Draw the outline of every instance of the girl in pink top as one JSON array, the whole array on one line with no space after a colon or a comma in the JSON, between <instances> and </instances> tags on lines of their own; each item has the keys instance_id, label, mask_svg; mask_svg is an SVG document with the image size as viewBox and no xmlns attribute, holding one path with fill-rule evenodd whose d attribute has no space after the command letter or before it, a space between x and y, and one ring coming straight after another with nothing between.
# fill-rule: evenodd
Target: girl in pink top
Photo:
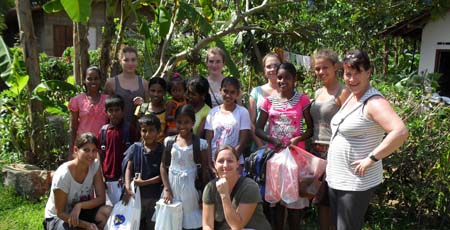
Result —
<instances>
[{"instance_id":1,"label":"girl in pink top","mask_svg":"<svg viewBox=\"0 0 450 230\"><path fill-rule=\"evenodd\" d=\"M95 66L91 66L86 71L86 76L84 81L84 85L87 91L71 98L68 105L70 112L70 140L69 159L72 159L74 140L83 133L88 132L95 134L99 133L102 126L107 123L107 117L104 106L107 95L101 93L100 88L101 83L100 76L100 72L99 68Z\"/></svg>"},{"instance_id":2,"label":"girl in pink top","mask_svg":"<svg viewBox=\"0 0 450 230\"><path fill-rule=\"evenodd\" d=\"M304 141L312 136L312 120L309 111L309 98L306 94L300 93L295 90L296 74L296 68L290 63L281 63L277 69L277 77L279 92L266 98L260 108L260 115L257 122L255 132L257 136L268 143L268 147L278 150L286 147L290 145L295 145L302 148L305 147ZM287 208L289 229L297 229L300 222L300 209L309 206L309 199L300 197L296 202L288 204L282 203L277 203L273 209L276 216L272 227L275 229L284 229L284 209ZM269 122L269 134L264 133L264 127L267 121ZM303 119L304 117L307 127L306 131L302 133L303 125Z\"/></svg>"}]
</instances>

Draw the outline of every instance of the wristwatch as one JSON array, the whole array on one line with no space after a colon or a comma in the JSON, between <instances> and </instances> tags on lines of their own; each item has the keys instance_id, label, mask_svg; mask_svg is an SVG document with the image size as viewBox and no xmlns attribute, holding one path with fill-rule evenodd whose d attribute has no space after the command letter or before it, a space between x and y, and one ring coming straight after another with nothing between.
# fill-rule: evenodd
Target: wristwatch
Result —
<instances>
[{"instance_id":1,"label":"wristwatch","mask_svg":"<svg viewBox=\"0 0 450 230\"><path fill-rule=\"evenodd\" d=\"M370 155L369 157L372 161L376 162L380 159L377 159L374 155Z\"/></svg>"}]
</instances>

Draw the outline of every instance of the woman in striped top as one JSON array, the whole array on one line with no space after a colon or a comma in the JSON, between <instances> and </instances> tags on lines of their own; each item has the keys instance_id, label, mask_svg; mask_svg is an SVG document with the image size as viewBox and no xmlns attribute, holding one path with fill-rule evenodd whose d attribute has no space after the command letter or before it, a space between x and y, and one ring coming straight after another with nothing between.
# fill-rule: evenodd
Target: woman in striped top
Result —
<instances>
[{"instance_id":1,"label":"woman in striped top","mask_svg":"<svg viewBox=\"0 0 450 230\"><path fill-rule=\"evenodd\" d=\"M364 222L364 216L369 204L370 199L375 187L382 182L382 159L388 156L401 146L408 136L408 131L400 117L396 114L387 100L375 89L370 84L371 67L369 57L364 51L354 50L347 53L343 61L344 67L344 80L351 94L331 121L332 134L328 153L327 178L329 188L330 204L332 215L332 219L338 230L349 229L361 229Z\"/></svg>"}]
</instances>

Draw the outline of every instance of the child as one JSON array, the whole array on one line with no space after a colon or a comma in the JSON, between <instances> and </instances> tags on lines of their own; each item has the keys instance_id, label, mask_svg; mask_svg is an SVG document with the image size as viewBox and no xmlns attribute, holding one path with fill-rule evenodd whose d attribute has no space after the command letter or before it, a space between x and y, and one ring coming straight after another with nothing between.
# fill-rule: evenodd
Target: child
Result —
<instances>
[{"instance_id":1,"label":"child","mask_svg":"<svg viewBox=\"0 0 450 230\"><path fill-rule=\"evenodd\" d=\"M186 90L186 86L185 82L178 73L175 73L172 80L168 83L168 91L172 97L172 99L167 101L165 110L166 112L166 125L167 123L166 132L166 136L174 135L178 133L174 116L177 108L187 103L185 96Z\"/></svg>"},{"instance_id":2,"label":"child","mask_svg":"<svg viewBox=\"0 0 450 230\"><path fill-rule=\"evenodd\" d=\"M124 203L128 203L129 199L133 195L131 187L131 181L134 177L134 185L139 186L141 197L141 218L140 229L154 229L154 223L151 222L151 218L154 214L156 201L159 199L161 192L161 180L159 167L161 162L164 146L156 140L161 128L159 119L153 114L148 115L145 115L138 119L142 142L137 142L130 146L125 153L125 155L129 155L129 160L127 164L125 175L125 191L123 199Z\"/></svg>"},{"instance_id":3,"label":"child","mask_svg":"<svg viewBox=\"0 0 450 230\"><path fill-rule=\"evenodd\" d=\"M196 179L198 175L197 170L201 170L202 185L206 184L207 174L209 167L209 162L208 145L205 139L200 139L191 132L195 121L195 111L191 105L183 105L177 109L175 117L178 131L178 135L167 137L164 141L166 149L164 153L160 168L162 181L164 185L163 198L166 203L174 201L181 201L183 206L183 219L182 223L183 229L196 229L202 227L202 215L200 207L200 196L197 189L203 189L203 187L196 187ZM167 165L166 160L171 163L167 173ZM196 166L201 163L201 168ZM195 162L197 158L200 162Z\"/></svg>"},{"instance_id":4,"label":"child","mask_svg":"<svg viewBox=\"0 0 450 230\"><path fill-rule=\"evenodd\" d=\"M212 154L211 163L217 149L220 145L227 144L235 148L240 155L240 163L242 166L244 162L242 152L248 142L251 126L249 115L247 109L237 104L236 103L236 99L240 93L240 84L237 78L231 77L227 77L222 80L220 91L223 99L223 104L212 108L207 117L205 127L206 132L205 134L211 149Z\"/></svg>"},{"instance_id":5,"label":"child","mask_svg":"<svg viewBox=\"0 0 450 230\"><path fill-rule=\"evenodd\" d=\"M284 148L290 145L295 145L305 149L305 140L312 136L312 121L308 107L310 101L307 95L302 93L296 92L295 88L296 76L296 68L290 63L281 63L277 69L277 75L279 90L277 94L268 97L264 99L256 126L256 135L260 138L268 143L268 147L275 149L279 149ZM290 204L277 204L274 212L276 216L273 225L273 229L284 229L284 208L288 207L288 221L290 229L297 229L300 222L300 209L308 206L310 201L306 198L299 198L299 200ZM305 133L302 133L303 124L301 123L304 117L308 128ZM264 127L267 121L269 121L269 134L264 133Z\"/></svg>"},{"instance_id":6,"label":"child","mask_svg":"<svg viewBox=\"0 0 450 230\"><path fill-rule=\"evenodd\" d=\"M207 116L211 108L211 98L209 94L209 84L206 78L201 77L197 77L189 80L187 85L188 99L188 103L194 107L195 113L195 123L193 129L193 133L200 137L204 137L204 127Z\"/></svg>"},{"instance_id":7,"label":"child","mask_svg":"<svg viewBox=\"0 0 450 230\"><path fill-rule=\"evenodd\" d=\"M118 180L122 177L121 166L122 160L124 159L124 155L129 143L132 143L138 139L138 135L134 126L124 120L124 101L119 95L113 95L106 99L105 104L106 113L108 117L109 121L105 131L100 130L98 137L100 141L100 156L103 174L106 182L107 190L107 195L112 205L116 204L120 199L121 192L121 187Z\"/></svg>"},{"instance_id":8,"label":"child","mask_svg":"<svg viewBox=\"0 0 450 230\"><path fill-rule=\"evenodd\" d=\"M99 132L102 126L107 123L107 116L104 107L106 98L109 97L105 94L102 94L100 90L101 82L100 76L101 76L99 68L95 66L92 66L86 69L86 76L84 82L85 92L82 93L71 98L68 105L70 112L70 136L69 159L72 159L73 148L75 139L83 133L88 132L96 134Z\"/></svg>"},{"instance_id":9,"label":"child","mask_svg":"<svg viewBox=\"0 0 450 230\"><path fill-rule=\"evenodd\" d=\"M162 144L165 136L166 119L165 112L164 98L166 91L166 82L163 78L155 77L149 80L149 87L150 103L144 103L136 108L135 115L139 117L145 114L152 114L156 115L159 119L161 125L160 132L157 139Z\"/></svg>"}]
</instances>

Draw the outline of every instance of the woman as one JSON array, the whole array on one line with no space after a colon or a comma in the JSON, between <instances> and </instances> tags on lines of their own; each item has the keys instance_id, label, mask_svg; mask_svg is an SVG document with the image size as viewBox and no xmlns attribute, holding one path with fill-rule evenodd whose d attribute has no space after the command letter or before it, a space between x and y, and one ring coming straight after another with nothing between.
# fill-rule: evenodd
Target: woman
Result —
<instances>
[{"instance_id":1,"label":"woman","mask_svg":"<svg viewBox=\"0 0 450 230\"><path fill-rule=\"evenodd\" d=\"M207 79L209 83L210 88L209 89L209 93L211 97L212 103L212 108L219 105L223 104L223 99L220 92L221 84L222 80L226 77L222 73L225 62L225 57L226 57L225 53L221 48L217 47L212 47L207 50L206 65L208 70L208 74Z\"/></svg>"},{"instance_id":2,"label":"woman","mask_svg":"<svg viewBox=\"0 0 450 230\"><path fill-rule=\"evenodd\" d=\"M70 112L70 140L69 155L68 159L72 159L72 156L74 143L77 137L86 132L90 132L95 134L99 133L102 126L107 123L107 117L105 109L105 101L108 95L101 93L101 76L99 68L95 66L92 66L86 69L86 75L84 81L85 92L79 94L71 98L68 105Z\"/></svg>"},{"instance_id":3,"label":"woman","mask_svg":"<svg viewBox=\"0 0 450 230\"><path fill-rule=\"evenodd\" d=\"M111 211L111 206L105 206L105 191L101 169L99 160L97 159L98 149L97 150L98 143L97 139L92 133L84 133L75 142L73 159L61 165L56 171L53 177L49 198L45 210L45 215L44 228L48 230L66 230L70 228L77 227L90 230L103 229ZM95 193L95 197L91 196Z\"/></svg>"},{"instance_id":4,"label":"woman","mask_svg":"<svg viewBox=\"0 0 450 230\"><path fill-rule=\"evenodd\" d=\"M218 177L209 183L205 188L203 195L203 206L202 221L204 230L217 229L256 229L260 230L271 229L269 224L265 218L262 208L261 199L258 185L251 179L240 176L238 172L239 164L239 156L233 147L226 145L219 147L215 155L214 164Z\"/></svg>"},{"instance_id":5,"label":"woman","mask_svg":"<svg viewBox=\"0 0 450 230\"><path fill-rule=\"evenodd\" d=\"M354 50L347 53L343 61L344 67L344 80L351 94L331 121L332 134L327 159L327 175L326 180L329 186L329 195L332 219L338 230L343 229L361 229L364 222L364 216L368 206L375 187L381 183L383 178L382 159L386 158L402 145L407 138L408 132L402 120L394 111L387 100L375 89L370 85L371 65L367 54L359 50Z\"/></svg>"},{"instance_id":6,"label":"woman","mask_svg":"<svg viewBox=\"0 0 450 230\"><path fill-rule=\"evenodd\" d=\"M134 114L135 110L135 105L140 105L149 98L148 91L148 82L137 75L136 74L136 70L138 62L137 57L137 50L131 47L124 47L121 51L119 55L120 62L122 69L122 73L114 77L107 80L105 84L105 92L110 95L116 94L120 96L124 99L125 103L124 110L124 119L129 122L135 122L135 118Z\"/></svg>"},{"instance_id":7,"label":"woman","mask_svg":"<svg viewBox=\"0 0 450 230\"><path fill-rule=\"evenodd\" d=\"M264 144L262 140L258 138L255 134L255 124L259 116L259 110L265 98L272 95L275 95L278 91L277 73L276 73L278 65L281 63L281 58L275 53L267 53L262 60L262 63L264 68L263 72L266 79L267 79L267 83L261 86L258 86L252 89L249 97L248 106L251 122L252 132L254 143L257 145L252 149L254 150L263 146Z\"/></svg>"},{"instance_id":8,"label":"woman","mask_svg":"<svg viewBox=\"0 0 450 230\"><path fill-rule=\"evenodd\" d=\"M314 130L312 140L313 143L310 150L313 154L326 160L331 133L330 123L331 119L338 110L342 104L348 97L350 93L348 89L337 80L337 72L340 68L339 58L334 51L327 49L321 49L314 53L312 59L312 68L318 80L322 82L322 87L315 91L315 99L311 104L310 111L314 126ZM316 196L315 202L319 207L319 219L320 229L329 229L331 220L328 197L328 187L325 180L321 188L320 196Z\"/></svg>"}]
</instances>

